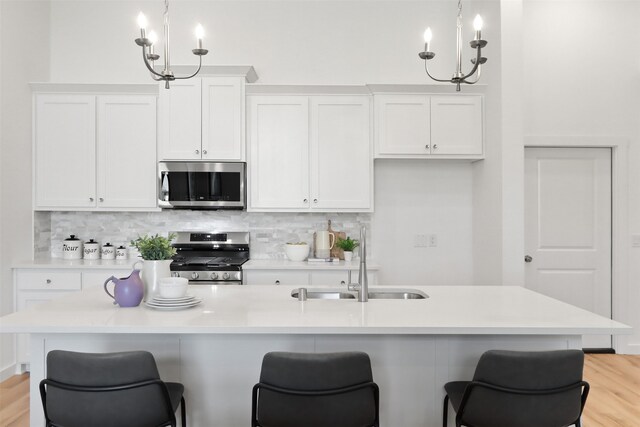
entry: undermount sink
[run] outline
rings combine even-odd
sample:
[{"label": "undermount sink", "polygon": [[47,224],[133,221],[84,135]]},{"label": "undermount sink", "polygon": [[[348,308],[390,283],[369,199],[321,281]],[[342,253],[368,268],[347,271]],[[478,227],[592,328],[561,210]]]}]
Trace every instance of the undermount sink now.
[{"label": "undermount sink", "polygon": [[373,290],[368,293],[369,299],[406,299],[404,300],[413,299],[423,299],[428,298],[428,295],[423,292],[416,290]]},{"label": "undermount sink", "polygon": [[[406,300],[413,299],[423,299],[428,298],[428,295],[421,291],[412,289],[373,288],[369,290],[368,297],[370,299],[402,299]],[[335,300],[340,299],[356,299],[358,293],[336,289],[322,289],[304,288],[307,290],[306,295],[306,299],[331,299]],[[294,289],[291,293],[292,297],[297,299],[299,296],[299,289]]]}]

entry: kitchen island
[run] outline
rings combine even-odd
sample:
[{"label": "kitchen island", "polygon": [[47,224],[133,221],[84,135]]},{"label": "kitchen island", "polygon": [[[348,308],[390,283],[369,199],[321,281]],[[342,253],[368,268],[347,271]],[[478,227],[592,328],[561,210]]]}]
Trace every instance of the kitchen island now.
[{"label": "kitchen island", "polygon": [[[470,378],[480,355],[488,349],[542,350],[581,348],[581,334],[619,334],[631,332],[627,326],[522,288],[504,286],[414,287],[430,296],[421,300],[371,300],[364,304],[353,300],[315,300],[299,301],[291,297],[292,286],[192,286],[188,292],[204,301],[190,310],[158,311],[144,307],[120,308],[101,290],[88,290],[72,294],[36,307],[0,318],[0,333],[31,333],[31,391],[37,390],[37,384],[45,375],[46,354],[54,349],[96,352],[146,349],[155,354],[163,380],[185,383],[189,425],[195,427],[215,426],[230,427],[250,425],[251,387],[258,381],[262,357],[268,350],[318,352],[361,350],[371,355],[374,379],[380,385],[381,425],[405,427],[441,425],[443,384],[452,380]],[[31,426],[43,425],[39,394],[31,392]]]}]

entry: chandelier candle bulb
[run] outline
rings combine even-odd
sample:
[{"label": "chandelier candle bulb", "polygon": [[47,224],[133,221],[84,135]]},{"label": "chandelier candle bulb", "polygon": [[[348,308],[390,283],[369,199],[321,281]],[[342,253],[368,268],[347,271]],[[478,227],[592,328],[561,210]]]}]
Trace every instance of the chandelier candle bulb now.
[{"label": "chandelier candle bulb", "polygon": [[142,39],[146,38],[146,28],[148,24],[148,22],[146,16],[141,12],[140,12],[137,18],[137,23],[140,28],[141,36]]},{"label": "chandelier candle bulb", "polygon": [[148,36],[149,41],[151,44],[149,47],[149,55],[154,55],[154,46],[157,41],[158,37],[156,32],[152,30],[149,33],[149,38]]},{"label": "chandelier candle bulb", "polygon": [[481,32],[483,24],[483,21],[480,15],[478,13],[475,18],[473,22],[473,24],[475,32],[475,40],[481,40]]},{"label": "chandelier candle bulb", "polygon": [[196,27],[195,32],[197,40],[197,49],[202,49],[202,40],[204,36],[204,30],[201,24],[198,24]]},{"label": "chandelier candle bulb", "polygon": [[425,52],[429,52],[430,44],[432,37],[432,32],[429,26],[425,31],[423,37],[424,37],[425,45]]}]

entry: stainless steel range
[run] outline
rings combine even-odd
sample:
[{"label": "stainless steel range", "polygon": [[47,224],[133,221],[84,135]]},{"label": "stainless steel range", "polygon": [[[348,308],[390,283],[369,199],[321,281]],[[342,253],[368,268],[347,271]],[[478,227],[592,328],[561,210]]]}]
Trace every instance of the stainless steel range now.
[{"label": "stainless steel range", "polygon": [[172,276],[187,278],[190,284],[196,284],[239,285],[243,283],[242,266],[249,258],[249,232],[175,232],[177,236],[172,245],[177,251],[170,266]]}]

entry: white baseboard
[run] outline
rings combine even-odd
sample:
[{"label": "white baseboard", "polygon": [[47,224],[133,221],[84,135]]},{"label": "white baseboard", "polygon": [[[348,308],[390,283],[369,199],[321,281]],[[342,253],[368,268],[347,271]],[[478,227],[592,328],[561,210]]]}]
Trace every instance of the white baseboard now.
[{"label": "white baseboard", "polygon": [[0,371],[0,382],[4,381],[13,376],[19,373],[17,369],[18,369],[17,365],[15,364],[11,364]]}]

